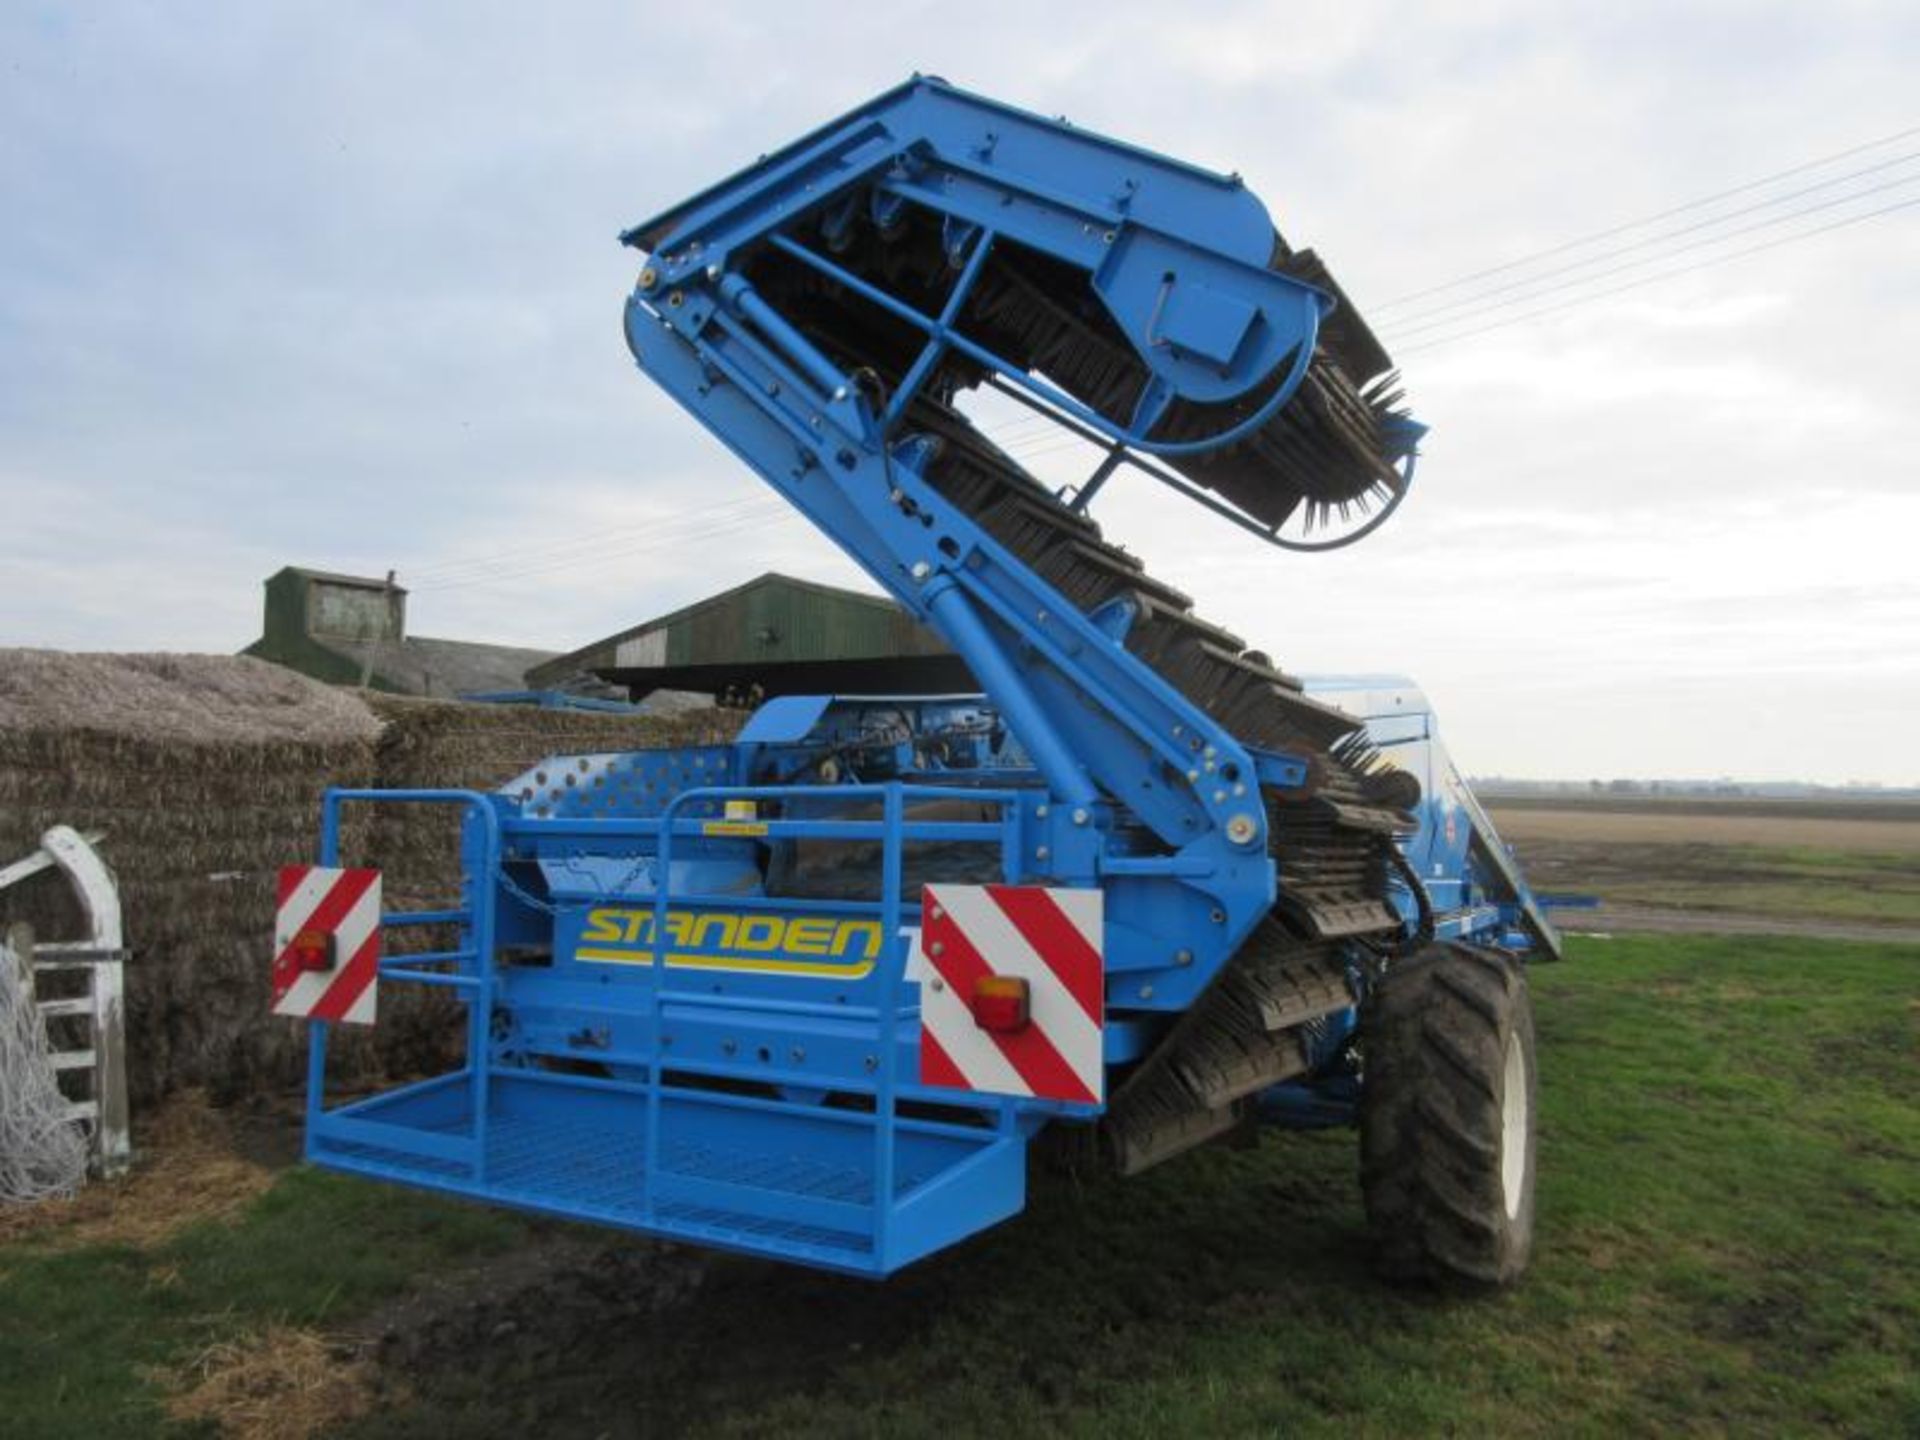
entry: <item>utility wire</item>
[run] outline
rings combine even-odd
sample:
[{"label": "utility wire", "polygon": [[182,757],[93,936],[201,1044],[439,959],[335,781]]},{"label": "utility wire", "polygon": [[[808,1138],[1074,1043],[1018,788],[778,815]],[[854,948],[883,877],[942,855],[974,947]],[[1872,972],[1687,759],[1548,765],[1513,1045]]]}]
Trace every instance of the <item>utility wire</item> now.
[{"label": "utility wire", "polygon": [[[563,571],[582,571],[599,569],[615,561],[676,548],[698,541],[726,536],[759,527],[762,517],[754,517],[657,535],[635,543],[577,558],[569,558],[497,570],[475,576],[417,587],[425,591],[440,591],[484,586]],[[785,506],[776,506],[776,512],[785,513]]]},{"label": "utility wire", "polygon": [[[1575,273],[1624,255],[1723,224],[1746,215],[1766,210],[1843,183],[1877,173],[1920,157],[1920,151],[1911,151],[1886,161],[1834,177],[1768,199],[1611,249],[1571,263],[1474,292],[1405,317],[1408,325],[1479,304],[1492,297],[1527,288],[1564,275]],[[1878,187],[1869,187],[1831,202],[1838,205],[1848,199],[1864,197],[1920,177],[1906,177]],[[1766,223],[1775,223],[1809,211],[1801,210]],[[1739,230],[1712,239],[1727,239],[1747,231]],[[1638,264],[1663,258],[1657,254]]]},{"label": "utility wire", "polygon": [[788,514],[787,506],[775,501],[756,512],[724,519],[702,517],[707,523],[656,530],[637,543],[578,557],[563,557],[529,565],[492,570],[482,574],[417,586],[416,590],[430,592],[485,586],[565,570],[588,570],[601,568],[615,561],[759,528],[765,521]]},{"label": "utility wire", "polygon": [[[1690,251],[1705,248],[1912,183],[1920,176],[1907,176],[1603,270],[1576,275],[1610,259],[1667,242],[1919,158],[1915,151],[1580,260],[1415,312],[1408,320],[1420,322],[1391,333],[1410,337],[1447,329],[1475,315],[1524,305]],[[784,502],[742,502],[680,522],[652,522],[511,550],[444,561],[408,572],[413,589],[428,592],[484,586],[569,569],[596,569],[617,560],[742,531],[788,511]],[[1371,308],[1375,315],[1534,264],[1914,136],[1920,127],[1910,127],[1630,221],[1580,236],[1546,249],[1393,298]],[[1505,319],[1393,348],[1400,353],[1418,353],[1512,326],[1878,218],[1920,204],[1920,200],[1907,200],[1681,267],[1663,271]],[[1051,417],[1027,414],[985,431],[1017,459],[1027,462],[1081,446],[1079,437],[1051,435]],[[1528,291],[1464,315],[1446,315],[1517,290]],[[605,548],[628,535],[645,536],[638,544]],[[1529,287],[1564,276],[1573,276],[1537,290]]]},{"label": "utility wire", "polygon": [[681,516],[662,521],[651,521],[565,537],[537,545],[516,547],[510,550],[464,556],[415,568],[409,572],[410,582],[425,581],[438,584],[484,572],[500,564],[518,565],[530,559],[594,548],[632,536],[657,532],[664,526],[669,528],[689,523],[704,523],[715,518],[765,512],[768,504],[763,498],[742,499],[710,512]]},{"label": "utility wire", "polygon": [[1721,265],[1875,219],[1920,205],[1920,197],[1894,203],[1875,210],[1829,222],[1806,231],[1780,237],[1743,249],[1637,279],[1593,294],[1581,296],[1506,319],[1401,348],[1399,353],[1408,354],[1439,348],[1471,337],[1506,328],[1676,277]]},{"label": "utility wire", "polygon": [[[1658,254],[1549,286],[1525,295],[1513,297],[1486,305],[1479,313],[1483,314],[1522,305],[1690,252],[1715,245],[1880,193],[1920,182],[1919,174],[1861,190],[1850,195],[1816,205],[1802,207],[1783,216],[1775,217],[1719,235],[1677,246]],[[1446,329],[1476,317],[1472,315],[1461,315],[1427,322],[1391,332],[1396,339],[1416,337],[1430,331]]]},{"label": "utility wire", "polygon": [[1563,254],[1584,245],[1608,239],[1652,223],[1695,210],[1862,153],[1920,135],[1919,125],[1800,164],[1634,220],[1580,236],[1549,248],[1371,305],[1370,313],[1378,315],[1402,305]]}]

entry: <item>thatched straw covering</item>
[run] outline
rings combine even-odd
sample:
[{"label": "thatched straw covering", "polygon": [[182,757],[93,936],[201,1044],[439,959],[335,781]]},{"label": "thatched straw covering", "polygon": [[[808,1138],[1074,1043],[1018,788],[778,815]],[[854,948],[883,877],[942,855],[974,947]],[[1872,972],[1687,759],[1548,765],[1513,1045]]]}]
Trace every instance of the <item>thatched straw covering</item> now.
[{"label": "thatched straw covering", "polygon": [[[11,859],[37,848],[41,832],[57,822],[106,833],[100,848],[118,876],[129,944],[127,1030],[131,1098],[141,1106],[184,1084],[230,1094],[298,1071],[299,1034],[265,1016],[266,949],[270,943],[275,873],[280,865],[312,858],[319,797],[326,785],[370,782],[378,723],[355,698],[263,661],[220,656],[84,655],[0,650],[0,854]],[[63,880],[47,874],[0,896],[1,915],[31,919],[44,939],[70,937],[78,926]]]},{"label": "thatched straw covering", "polygon": [[[714,712],[668,719],[360,697],[258,660],[222,656],[92,655],[0,649],[0,864],[33,850],[42,831],[56,822],[107,833],[100,847],[119,877],[129,945],[128,1049],[131,1096],[141,1107],[182,1086],[205,1086],[217,1099],[298,1082],[305,1046],[300,1024],[267,1015],[267,976],[276,871],[316,857],[321,793],[333,784],[491,789],[550,753],[659,746],[721,738],[736,721]],[[383,867],[388,909],[445,903],[457,890],[457,849],[451,819],[425,810],[349,813],[347,859]],[[371,1034],[336,1031],[335,1072],[350,1081],[434,1066],[459,1053],[447,995],[396,984],[382,989],[380,1023]],[[47,939],[69,936],[77,925],[62,881],[44,876],[0,895],[0,923],[25,918]]]},{"label": "thatched straw covering", "polygon": [[353,693],[322,686],[289,669],[244,657],[168,654],[73,654],[46,650],[0,649],[0,733],[70,731],[151,743],[184,742],[196,745],[317,743],[327,745],[374,739],[379,725]]}]

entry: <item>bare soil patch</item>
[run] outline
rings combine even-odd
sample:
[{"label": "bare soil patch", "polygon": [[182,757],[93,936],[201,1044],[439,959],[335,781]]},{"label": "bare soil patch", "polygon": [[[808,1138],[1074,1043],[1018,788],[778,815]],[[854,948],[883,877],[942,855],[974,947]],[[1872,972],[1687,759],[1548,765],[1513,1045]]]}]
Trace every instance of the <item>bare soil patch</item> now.
[{"label": "bare soil patch", "polygon": [[1562,925],[1574,931],[1771,934],[1816,938],[1920,942],[1920,821],[1686,812],[1674,804],[1634,809],[1585,807],[1496,809],[1495,824],[1516,852],[1536,891],[1599,895],[1600,910],[1561,912]]},{"label": "bare soil patch", "polygon": [[1617,845],[1663,845],[1686,844],[1718,846],[1802,847],[1862,853],[1920,855],[1920,818],[1837,818],[1824,814],[1800,815],[1734,813],[1724,810],[1645,809],[1632,811],[1580,806],[1562,808],[1512,807],[1498,803],[1488,807],[1502,838],[1519,846],[1529,841],[1574,842]]}]

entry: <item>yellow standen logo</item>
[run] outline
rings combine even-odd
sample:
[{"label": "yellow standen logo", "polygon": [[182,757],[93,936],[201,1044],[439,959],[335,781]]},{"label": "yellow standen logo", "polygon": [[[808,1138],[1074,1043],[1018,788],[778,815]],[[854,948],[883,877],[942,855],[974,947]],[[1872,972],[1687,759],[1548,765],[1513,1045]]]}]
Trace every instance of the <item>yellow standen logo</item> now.
[{"label": "yellow standen logo", "polygon": [[[878,919],[813,915],[791,916],[669,909],[666,914],[667,965],[677,967],[858,979],[870,973],[882,951],[885,930]],[[653,964],[654,909],[603,907],[588,911],[575,959],[606,963]]]}]

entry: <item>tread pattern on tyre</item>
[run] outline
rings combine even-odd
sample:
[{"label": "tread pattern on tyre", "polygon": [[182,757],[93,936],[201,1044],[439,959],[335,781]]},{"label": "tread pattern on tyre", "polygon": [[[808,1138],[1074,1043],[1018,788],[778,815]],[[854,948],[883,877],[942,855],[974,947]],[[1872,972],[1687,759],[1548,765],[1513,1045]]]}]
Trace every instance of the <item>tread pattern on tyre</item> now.
[{"label": "tread pattern on tyre", "polygon": [[1529,1128],[1524,1185],[1517,1215],[1508,1217],[1502,1184],[1503,1096],[1507,1039],[1517,1033],[1525,1055],[1530,1115],[1537,1115],[1532,1017],[1522,969],[1503,954],[1453,941],[1428,946],[1390,967],[1369,995],[1362,1018],[1361,1182],[1380,1269],[1396,1281],[1485,1288],[1510,1283],[1524,1270],[1531,1244],[1534,1214],[1535,1139]]}]

